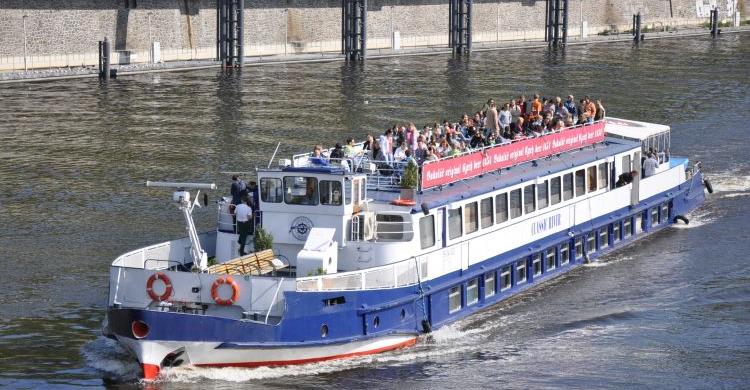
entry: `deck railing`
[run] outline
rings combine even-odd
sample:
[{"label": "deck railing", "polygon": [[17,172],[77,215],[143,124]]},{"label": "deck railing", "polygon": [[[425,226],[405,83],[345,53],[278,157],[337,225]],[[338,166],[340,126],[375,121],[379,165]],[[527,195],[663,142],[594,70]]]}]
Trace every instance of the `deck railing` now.
[{"label": "deck railing", "polygon": [[297,278],[296,283],[296,290],[301,292],[324,291],[367,290],[393,288],[414,285],[419,283],[417,263],[413,258],[403,261],[365,270],[340,273],[301,278]]}]

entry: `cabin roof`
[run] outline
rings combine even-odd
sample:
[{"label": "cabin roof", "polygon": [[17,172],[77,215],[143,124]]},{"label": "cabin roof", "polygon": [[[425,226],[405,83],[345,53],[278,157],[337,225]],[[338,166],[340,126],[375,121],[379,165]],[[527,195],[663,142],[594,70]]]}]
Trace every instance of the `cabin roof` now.
[{"label": "cabin roof", "polygon": [[654,135],[670,131],[670,127],[665,125],[615,118],[608,117],[606,120],[606,130],[607,134],[622,138],[642,140],[646,139]]},{"label": "cabin roof", "polygon": [[[412,212],[421,212],[421,204],[424,203],[431,209],[505,188],[575,167],[584,165],[602,158],[625,152],[640,147],[640,144],[632,141],[607,137],[604,142],[582,149],[518,165],[509,169],[504,169],[440,187],[427,190],[418,196],[417,205],[412,208]],[[388,193],[381,191],[371,191],[370,193],[374,199],[384,201],[396,200],[398,194]]]}]

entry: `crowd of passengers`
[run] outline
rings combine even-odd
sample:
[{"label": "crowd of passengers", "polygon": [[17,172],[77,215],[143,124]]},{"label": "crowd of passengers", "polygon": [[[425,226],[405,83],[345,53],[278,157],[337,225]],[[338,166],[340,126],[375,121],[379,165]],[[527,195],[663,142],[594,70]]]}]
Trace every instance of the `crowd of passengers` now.
[{"label": "crowd of passengers", "polygon": [[377,161],[382,171],[384,165],[390,166],[399,165],[412,161],[417,164],[442,158],[461,154],[471,150],[499,144],[510,143],[516,140],[540,136],[580,124],[592,123],[605,118],[605,110],[600,100],[595,100],[587,96],[577,101],[569,94],[564,102],[560,97],[542,98],[536,94],[528,100],[524,94],[500,106],[491,98],[472,116],[464,113],[459,122],[452,123],[447,120],[422,127],[421,131],[412,123],[395,125],[387,129],[378,138],[369,133],[361,148],[357,146],[353,138],[347,139],[343,146],[337,143],[327,154],[322,145],[316,145],[310,158],[317,159],[340,159],[366,157],[370,160]]}]

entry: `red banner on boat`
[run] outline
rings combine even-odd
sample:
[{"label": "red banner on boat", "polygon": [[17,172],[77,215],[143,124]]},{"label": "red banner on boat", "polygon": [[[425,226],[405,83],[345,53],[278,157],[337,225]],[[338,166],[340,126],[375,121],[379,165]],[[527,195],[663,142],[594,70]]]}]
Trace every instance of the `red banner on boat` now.
[{"label": "red banner on boat", "polygon": [[573,128],[540,137],[521,140],[509,144],[497,146],[451,158],[426,163],[422,165],[421,186],[425,189],[458,181],[525,162],[576,149],[603,141],[605,134],[605,120],[596,123]]}]

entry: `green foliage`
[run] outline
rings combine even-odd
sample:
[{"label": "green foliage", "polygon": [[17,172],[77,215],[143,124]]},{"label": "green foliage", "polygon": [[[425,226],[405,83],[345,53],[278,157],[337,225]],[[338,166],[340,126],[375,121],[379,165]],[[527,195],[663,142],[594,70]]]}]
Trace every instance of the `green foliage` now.
[{"label": "green foliage", "polygon": [[254,250],[257,252],[264,250],[273,248],[273,238],[271,234],[267,231],[261,227],[256,227],[254,238]]},{"label": "green foliage", "polygon": [[418,168],[414,162],[410,160],[405,168],[400,182],[401,188],[406,189],[416,189],[419,181],[419,177]]}]

